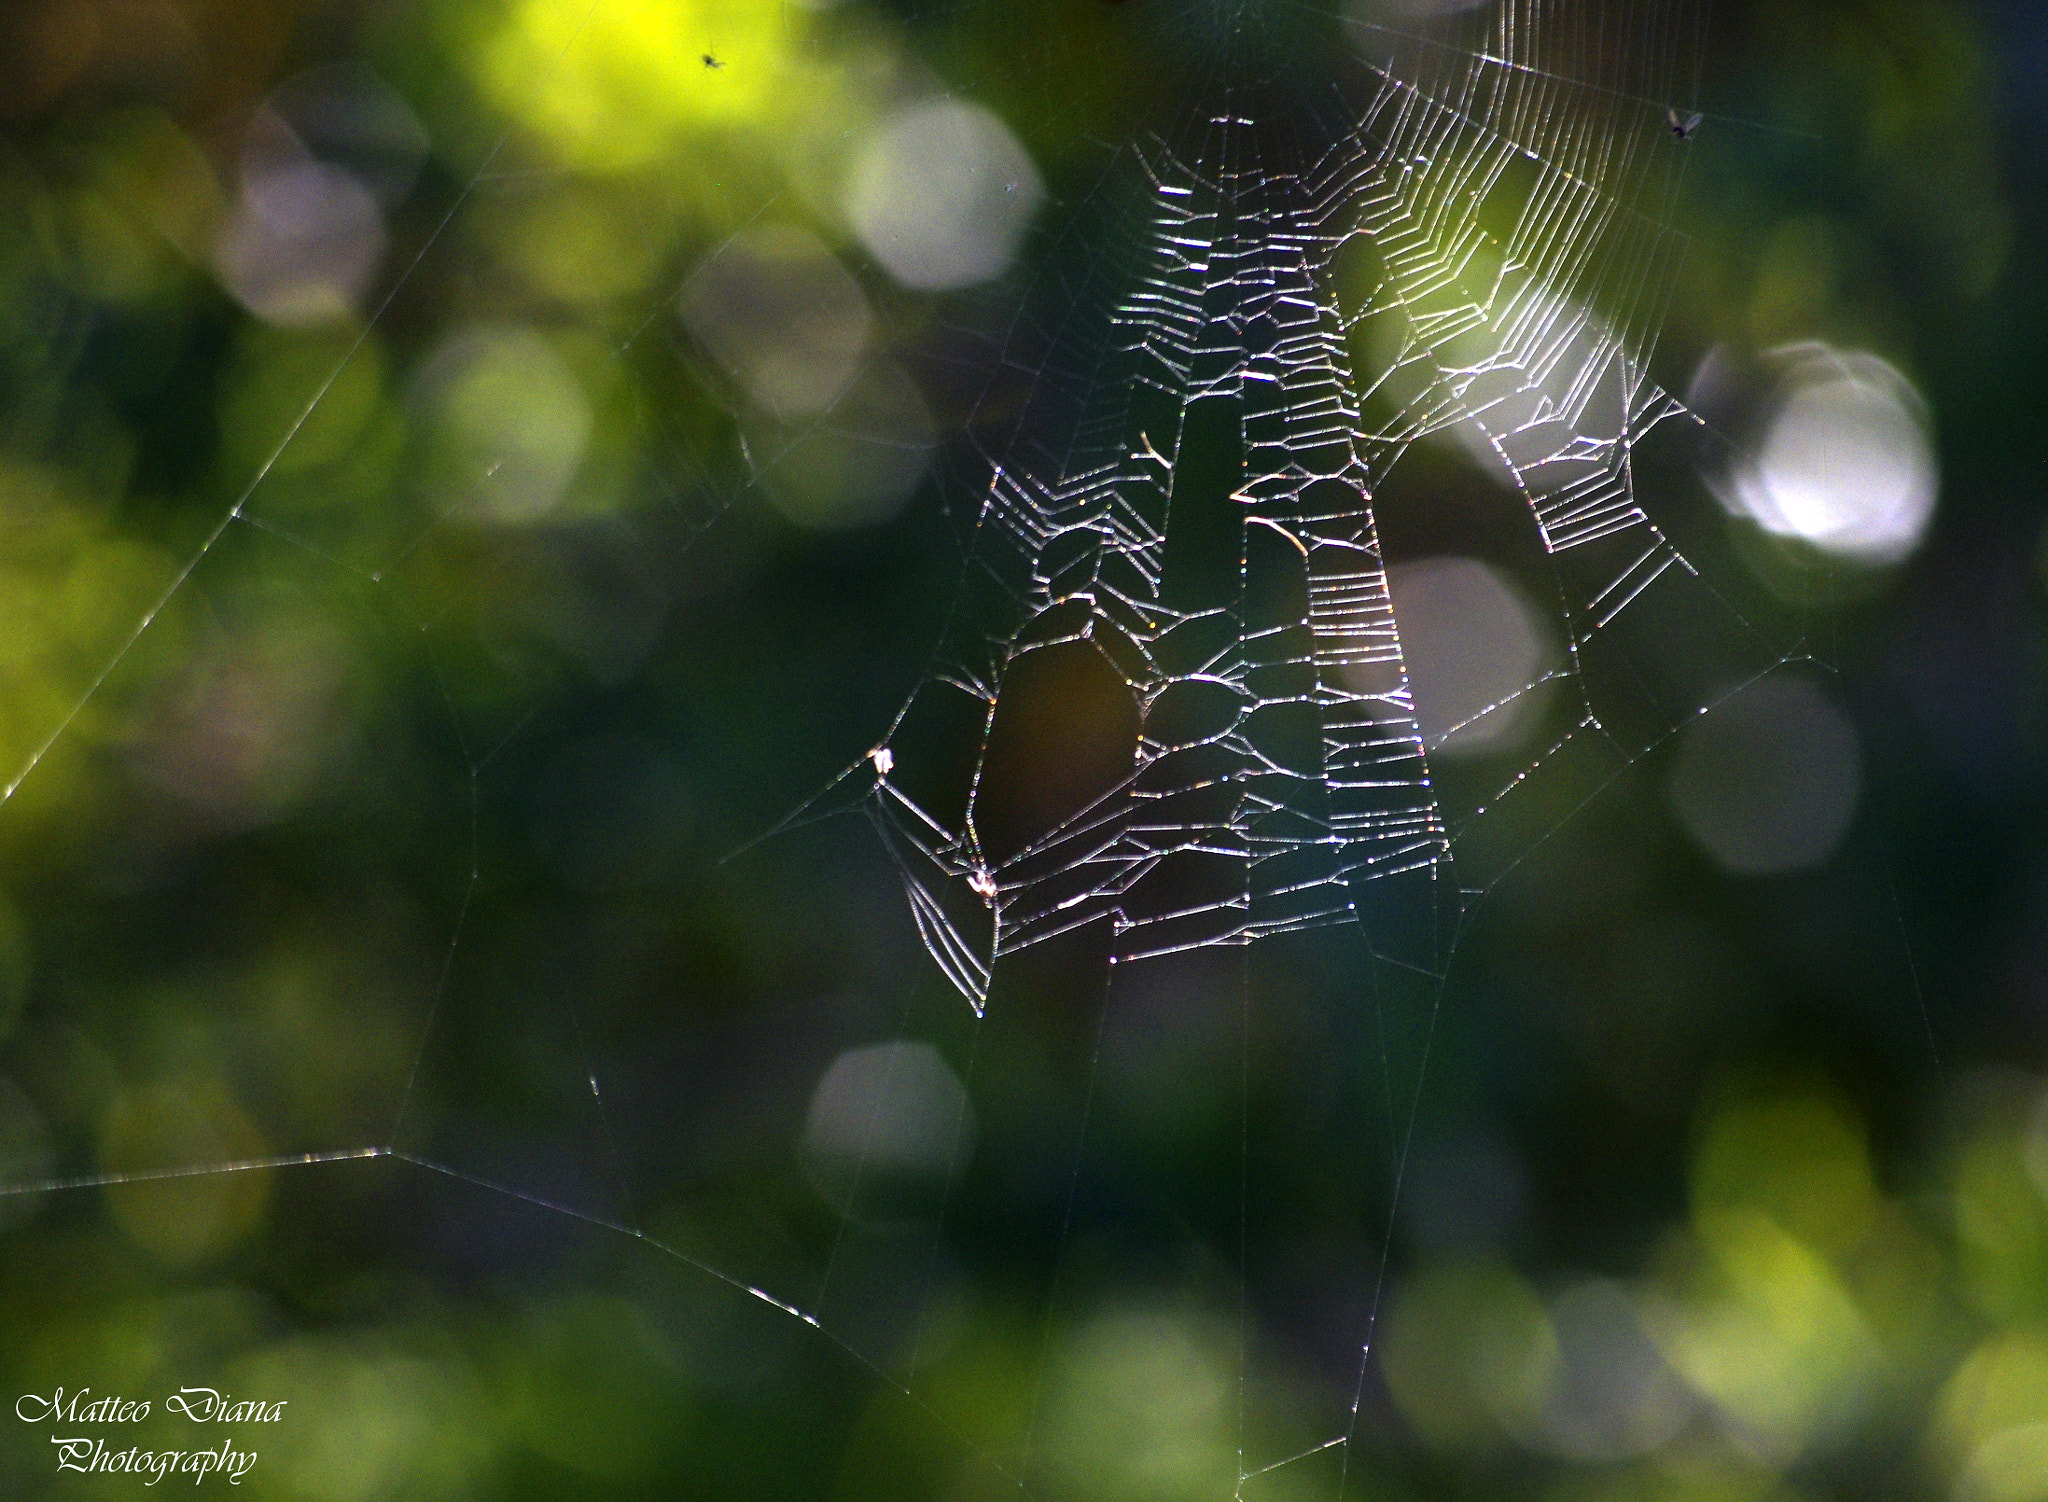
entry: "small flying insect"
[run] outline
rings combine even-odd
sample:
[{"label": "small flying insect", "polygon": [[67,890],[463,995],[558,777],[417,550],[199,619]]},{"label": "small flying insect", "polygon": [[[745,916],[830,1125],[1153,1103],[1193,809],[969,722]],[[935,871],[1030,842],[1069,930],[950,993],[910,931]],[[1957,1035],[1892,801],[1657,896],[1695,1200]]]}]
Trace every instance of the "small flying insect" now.
[{"label": "small flying insect", "polygon": [[723,63],[714,55],[708,52],[701,55],[702,64],[707,69],[718,69],[723,67]]},{"label": "small flying insect", "polygon": [[1702,112],[1695,111],[1681,116],[1675,108],[1667,108],[1667,116],[1668,128],[1674,137],[1681,140],[1687,139],[1693,135],[1703,123],[1704,117]]}]

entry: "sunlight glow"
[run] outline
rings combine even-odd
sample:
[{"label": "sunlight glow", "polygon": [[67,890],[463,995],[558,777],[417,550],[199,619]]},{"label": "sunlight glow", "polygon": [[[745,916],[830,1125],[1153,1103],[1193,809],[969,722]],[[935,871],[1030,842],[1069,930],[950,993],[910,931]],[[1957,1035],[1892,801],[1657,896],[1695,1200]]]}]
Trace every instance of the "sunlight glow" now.
[{"label": "sunlight glow", "polygon": [[1783,392],[1754,452],[1736,465],[1723,498],[1728,507],[1777,537],[1798,539],[1836,557],[1870,566],[1899,562],[1916,550],[1933,516],[1937,489],[1937,465],[1920,398],[1903,374],[1876,355],[1840,352],[1814,343],[1777,352],[1787,363]]}]

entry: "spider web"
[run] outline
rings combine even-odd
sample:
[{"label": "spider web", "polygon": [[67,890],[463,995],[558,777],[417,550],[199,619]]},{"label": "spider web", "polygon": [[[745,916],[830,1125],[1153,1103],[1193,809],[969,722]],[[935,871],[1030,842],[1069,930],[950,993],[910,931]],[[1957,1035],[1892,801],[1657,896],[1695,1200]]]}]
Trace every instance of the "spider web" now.
[{"label": "spider web", "polygon": [[[1648,372],[1686,245],[1673,217],[1691,143],[1672,139],[1666,112],[1696,105],[1703,22],[1690,0],[1506,0],[1448,14],[1360,6],[1337,20],[1339,56],[1309,46],[1330,19],[1303,7],[1218,2],[1159,8],[1155,45],[1190,68],[1170,117],[1101,147],[1093,186],[1050,212],[1026,274],[948,305],[947,343],[918,373],[976,394],[935,486],[960,569],[932,666],[879,737],[768,837],[858,812],[878,833],[930,960],[982,1019],[1003,962],[1042,945],[1104,933],[1105,997],[1133,968],[1325,930],[1364,941],[1353,956],[1379,1033],[1390,1220],[1449,967],[1478,900],[1596,793],[1732,686],[1789,661],[1713,589],[1654,510],[1644,472],[1658,436],[1697,425]],[[1389,570],[1444,549],[1447,489],[1494,516],[1495,556],[1548,601],[1559,651],[1518,690],[1431,737],[1419,716]],[[951,1430],[921,1393],[823,1314],[832,1260],[809,1298],[648,1228],[614,1143],[618,1208],[592,1208],[404,1143],[483,869],[475,835],[442,977],[387,1131],[371,1144],[12,1185],[14,1193],[363,1159],[399,1160],[649,1244],[820,1334]],[[388,597],[408,555],[347,563],[260,508],[275,452],[5,791],[11,798],[225,537],[253,530]],[[652,407],[640,414],[658,485],[692,537],[750,502],[768,457],[745,451],[738,485],[720,479],[729,458]],[[1346,1494],[1385,1262],[1369,1279],[1349,1404],[1296,1453],[1236,1456],[1239,1497],[1314,1456],[1343,1458],[1332,1489]],[[1544,700],[1534,755],[1460,758],[1443,750],[1457,732],[1526,698]],[[516,728],[481,733],[450,705],[473,800]],[[1028,1431],[1018,1454],[961,1441],[1015,1489],[1038,1490]],[[1725,647],[1712,671],[1657,649],[1674,632]],[[449,208],[443,230],[498,186],[495,153]],[[1060,67],[1060,51],[1022,49],[1008,65],[1017,81]],[[669,307],[673,286],[616,349],[622,363]],[[1088,1123],[1084,1106],[1060,1236],[1063,1256]],[[342,362],[279,446],[322,406]],[[606,1118],[605,1084],[588,1069],[589,1099]]]},{"label": "spider web", "polygon": [[[1614,623],[1662,581],[1696,585],[1697,573],[1639,502],[1633,471],[1638,446],[1684,409],[1644,371],[1684,245],[1665,215],[1684,162],[1662,130],[1667,100],[1692,98],[1696,24],[1682,7],[1591,8],[1564,25],[1548,6],[1504,4],[1415,31],[1353,19],[1363,78],[1304,90],[1280,63],[1211,79],[1175,136],[1136,143],[1108,202],[1130,201],[1139,270],[1126,287],[1043,288],[1027,299],[1021,343],[1058,349],[1076,323],[1109,329],[1100,357],[1014,360],[1033,374],[1009,432],[978,433],[961,603],[934,672],[873,753],[871,815],[901,874],[925,947],[978,1011],[996,959],[1106,917],[1125,961],[1358,920],[1362,884],[1444,868],[1456,833],[1562,758],[1628,763],[1671,726],[1670,710],[1605,668],[1634,650]],[[1555,681],[1569,684],[1577,715],[1542,755],[1477,803],[1442,785],[1418,720],[1389,581],[1384,515],[1421,441],[1453,433],[1475,448],[1524,504],[1559,613],[1564,660],[1471,720]],[[1011,697],[1064,647],[1068,677],[1120,682],[1135,716],[1084,799],[1019,801],[1001,782]],[[1482,891],[1499,875],[1478,862],[1463,884]],[[1256,56],[1260,26],[1250,12],[1238,18]]]}]

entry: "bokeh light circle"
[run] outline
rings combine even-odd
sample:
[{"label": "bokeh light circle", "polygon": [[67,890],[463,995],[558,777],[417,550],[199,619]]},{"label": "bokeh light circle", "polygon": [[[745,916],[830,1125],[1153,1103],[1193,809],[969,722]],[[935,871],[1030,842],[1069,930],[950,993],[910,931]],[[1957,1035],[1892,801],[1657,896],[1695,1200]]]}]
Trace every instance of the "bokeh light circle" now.
[{"label": "bokeh light circle", "polygon": [[1819,866],[1833,854],[1853,818],[1861,790],[1861,758],[1857,735],[1847,718],[1817,686],[1800,679],[1772,678],[1749,686],[1696,720],[1682,737],[1668,787],[1674,810],[1690,836],[1724,871],[1741,876],[1775,875]]},{"label": "bokeh light circle", "polygon": [[1817,342],[1774,351],[1766,360],[1780,372],[1755,439],[1732,461],[1717,488],[1726,507],[1776,537],[1796,540],[1843,561],[1872,566],[1897,563],[1916,551],[1932,519],[1938,487],[1938,465],[1921,398],[1903,373],[1874,354],[1838,351]]},{"label": "bokeh light circle", "polygon": [[950,290],[989,281],[1003,274],[1016,260],[1024,234],[1045,194],[1034,161],[1004,123],[987,108],[957,100],[943,99],[907,108],[877,126],[858,149],[843,200],[848,219],[868,252],[900,283],[919,290]]}]

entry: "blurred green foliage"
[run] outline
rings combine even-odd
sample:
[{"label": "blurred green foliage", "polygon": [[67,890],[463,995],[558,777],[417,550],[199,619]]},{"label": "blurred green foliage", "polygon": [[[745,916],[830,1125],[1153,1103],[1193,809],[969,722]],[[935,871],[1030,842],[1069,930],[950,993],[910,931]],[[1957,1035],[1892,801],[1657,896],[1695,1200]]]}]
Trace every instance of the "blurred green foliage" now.
[{"label": "blurred green foliage", "polygon": [[[475,1497],[976,1498],[1412,1497],[2048,1499],[2048,1171],[2037,542],[2044,35],[2029,6],[1909,0],[1718,4],[1700,65],[1713,103],[1677,214],[1689,247],[1652,369],[1676,390],[1711,347],[1818,339],[1879,353],[1915,379],[1934,413],[1945,479],[1934,538],[1906,567],[1841,579],[1743,536],[1762,573],[1782,570],[1870,750],[1866,810],[1836,862],[1812,875],[1736,881],[1685,844],[1651,757],[1582,813],[1545,805],[1547,836],[1460,948],[1402,1182],[1363,1129],[1382,1053],[1344,951],[1303,945],[1212,983],[1174,976],[1109,1018],[1067,951],[1017,964],[978,1028],[918,952],[889,869],[848,820],[806,827],[728,861],[872,741],[923,669],[955,567],[928,490],[843,528],[798,483],[854,461],[764,422],[677,320],[681,288],[742,229],[799,229],[850,270],[890,352],[945,352],[971,311],[891,283],[864,255],[836,201],[852,141],[903,100],[949,88],[996,111],[1032,155],[1056,211],[1085,221],[1103,143],[1169,113],[1232,35],[1211,0],[790,4],[782,0],[439,0],[431,6],[278,0],[21,0],[0,32],[0,1182],[0,1369],[13,1396],[85,1388],[159,1401],[128,1443],[185,1444],[160,1395],[194,1385],[290,1403],[280,1424],[239,1428],[253,1495],[334,1502]],[[843,1049],[901,1034],[928,1038],[968,1082],[977,1144],[956,1184],[874,1184],[852,1212],[801,1142],[812,1087]],[[140,1480],[56,1472],[46,1427],[5,1418],[0,1491],[23,1498],[113,1495]],[[973,396],[930,376],[897,403],[946,436]],[[792,490],[746,483],[773,443],[791,445]],[[71,1189],[69,1178],[268,1165]],[[376,1147],[394,1155],[278,1167],[278,1157]],[[286,234],[272,220],[316,198],[329,217]]]}]

